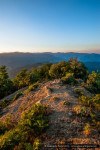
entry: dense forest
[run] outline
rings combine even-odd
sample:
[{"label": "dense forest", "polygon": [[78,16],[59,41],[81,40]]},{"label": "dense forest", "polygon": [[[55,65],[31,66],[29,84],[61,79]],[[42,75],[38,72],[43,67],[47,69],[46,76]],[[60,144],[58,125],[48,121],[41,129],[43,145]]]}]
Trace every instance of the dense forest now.
[{"label": "dense forest", "polygon": [[[73,58],[68,61],[64,61],[54,64],[49,63],[38,67],[33,67],[31,70],[23,69],[12,79],[10,79],[8,75],[6,66],[0,66],[0,100],[1,98],[0,105],[0,112],[11,103],[17,99],[22,95],[24,94],[23,92],[19,92],[9,101],[6,100],[6,97],[11,94],[12,94],[17,91],[26,87],[27,88],[24,92],[28,93],[34,90],[41,84],[48,81],[52,81],[56,79],[60,79],[62,84],[63,85],[67,85],[74,86],[79,85],[80,87],[84,87],[86,90],[90,92],[92,96],[85,96],[83,92],[79,89],[75,89],[75,92],[79,102],[81,105],[81,107],[77,106],[74,109],[75,114],[88,120],[89,117],[89,121],[85,124],[84,129],[84,133],[85,135],[89,135],[91,131],[91,128],[95,128],[95,129],[100,127],[99,117],[100,105],[100,73],[98,72],[94,72],[90,73],[84,64],[76,59]],[[50,126],[49,121],[49,117],[48,117],[50,113],[49,107],[42,105],[38,104],[34,104],[30,109],[22,114],[21,119],[16,122],[13,121],[13,119],[8,117],[4,122],[0,121],[0,149],[3,150],[19,150],[24,149],[26,150],[41,149],[42,144],[41,141],[41,136],[46,130]]]}]

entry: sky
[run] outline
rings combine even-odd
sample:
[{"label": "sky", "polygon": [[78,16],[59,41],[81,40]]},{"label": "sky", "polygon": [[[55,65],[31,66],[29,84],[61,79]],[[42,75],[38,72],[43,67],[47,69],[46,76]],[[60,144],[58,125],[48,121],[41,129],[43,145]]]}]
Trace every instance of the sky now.
[{"label": "sky", "polygon": [[100,0],[0,0],[0,52],[14,52],[18,51],[21,52],[67,52],[71,51],[78,52],[100,52]]}]

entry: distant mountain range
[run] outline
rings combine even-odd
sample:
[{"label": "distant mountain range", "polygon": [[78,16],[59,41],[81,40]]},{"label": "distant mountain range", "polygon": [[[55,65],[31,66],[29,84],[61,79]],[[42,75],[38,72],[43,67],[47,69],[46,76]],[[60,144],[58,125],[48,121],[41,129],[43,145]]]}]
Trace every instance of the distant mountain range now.
[{"label": "distant mountain range", "polygon": [[92,54],[86,53],[71,53],[73,52],[69,53],[48,53],[50,52],[44,53],[20,53],[16,52],[14,53],[1,53],[0,56],[0,65],[6,65],[8,69],[8,71],[11,77],[13,77],[20,69],[25,68],[23,67],[30,69],[28,68],[32,68],[32,66],[36,66],[41,64],[51,62],[51,63],[55,63],[61,61],[66,61],[70,59],[71,58],[76,58],[80,61],[84,62],[87,67],[89,70],[90,71],[98,71],[96,70],[100,71],[100,54],[90,53]]}]

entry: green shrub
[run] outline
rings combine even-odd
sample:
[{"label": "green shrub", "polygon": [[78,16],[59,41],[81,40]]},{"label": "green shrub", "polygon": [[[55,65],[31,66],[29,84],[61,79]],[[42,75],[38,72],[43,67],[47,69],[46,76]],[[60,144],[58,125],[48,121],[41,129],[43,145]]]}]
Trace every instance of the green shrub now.
[{"label": "green shrub", "polygon": [[83,96],[80,96],[78,100],[79,100],[79,103],[80,101],[83,105],[87,106],[91,106],[92,105],[92,101],[91,97],[86,96],[82,95]]},{"label": "green shrub", "polygon": [[92,72],[93,73],[89,74],[85,85],[84,86],[91,92],[95,94],[95,93],[98,94],[100,93],[100,73]]},{"label": "green shrub", "polygon": [[32,84],[28,87],[29,88],[25,90],[24,93],[27,94],[32,91],[38,88],[39,84],[37,81],[36,83]]},{"label": "green shrub", "polygon": [[96,110],[100,111],[100,94],[96,94],[92,99],[93,100],[93,104]]},{"label": "green shrub", "polygon": [[100,105],[100,94],[96,94],[96,95],[91,97],[85,96],[83,95],[79,97],[79,100],[83,105],[88,106],[92,108],[98,109],[97,108],[99,109]]},{"label": "green shrub", "polygon": [[5,134],[0,137],[0,149],[3,150],[9,150],[7,149],[13,150],[15,148],[16,150],[18,146],[19,150],[21,147],[27,149],[31,150],[32,147],[31,142],[35,143],[32,145],[39,148],[40,143],[36,138],[41,135],[43,131],[45,131],[48,126],[48,118],[47,107],[45,107],[41,105],[34,105],[31,109],[26,112],[23,113],[21,117],[21,120],[19,121],[17,126],[7,132],[4,131],[6,130],[5,127],[1,128],[1,132],[3,133],[5,132]]},{"label": "green shrub", "polygon": [[44,129],[44,128],[48,127],[48,120],[46,116],[46,107],[44,107],[41,105],[34,105],[32,109],[31,107],[31,110],[27,113],[23,114],[20,123],[19,121],[19,125],[22,129],[22,130],[26,129],[25,130],[30,128],[31,129],[32,127],[32,130],[36,135],[41,133]]},{"label": "green shrub", "polygon": [[13,100],[16,100],[24,94],[22,92],[18,92],[14,97]]},{"label": "green shrub", "polygon": [[66,84],[75,85],[77,82],[74,77],[73,74],[74,73],[67,73],[66,76],[61,78],[62,83]]},{"label": "green shrub", "polygon": [[29,79],[29,71],[28,73],[27,69],[22,69],[16,76],[13,80],[13,83],[17,90],[18,89],[22,88],[28,85]]},{"label": "green shrub", "polygon": [[46,80],[50,79],[49,71],[52,64],[50,63],[46,64],[45,64],[39,67],[38,66],[38,70],[40,77],[40,81],[41,79],[44,80],[48,79]]},{"label": "green shrub", "polygon": [[79,96],[79,100],[83,106],[87,107],[87,111],[90,117],[90,120],[96,125],[94,126],[98,126],[98,122],[100,117],[100,112],[99,114],[100,110],[100,94],[96,94],[96,95],[91,97],[83,96],[83,94],[80,98]]},{"label": "green shrub", "polygon": [[45,64],[41,66],[33,68],[30,72],[29,75],[29,85],[34,83],[38,81],[39,81],[43,80],[41,81],[46,80],[50,79],[49,71],[51,66],[51,64],[49,63],[47,64]]},{"label": "green shrub", "polygon": [[7,115],[6,116],[4,122],[5,125],[8,130],[12,129],[17,125],[17,121],[15,121],[14,115],[10,114],[9,114]]},{"label": "green shrub", "polygon": [[49,72],[50,77],[54,79],[55,79],[58,78],[56,79],[63,77],[65,74],[67,70],[65,69],[67,69],[66,66],[66,62],[59,62],[59,63],[51,65]]},{"label": "green shrub", "polygon": [[74,111],[78,116],[83,117],[90,117],[91,109],[88,107],[77,105],[79,106],[75,106],[74,109]]},{"label": "green shrub", "polygon": [[0,66],[0,99],[1,99],[15,91],[15,89],[12,81],[11,80],[8,75],[6,66]]},{"label": "green shrub", "polygon": [[67,72],[73,73],[73,74],[76,80],[77,79],[81,79],[86,80],[88,73],[87,69],[83,63],[79,61],[75,58],[71,58],[67,63]]},{"label": "green shrub", "polygon": [[41,140],[37,138],[34,140],[33,147],[33,149],[36,150],[41,150],[42,147]]},{"label": "green shrub", "polygon": [[38,89],[39,83],[37,82],[29,86],[28,90],[31,91],[35,90],[37,87]]},{"label": "green shrub", "polygon": [[20,136],[19,133],[18,135],[19,131],[15,129],[13,130],[11,130],[7,132],[3,135],[0,137],[0,150],[7,150],[8,149],[13,150],[14,146],[17,145],[20,140]]},{"label": "green shrub", "polygon": [[91,131],[91,127],[89,123],[87,123],[84,127],[83,132],[86,136],[90,135]]},{"label": "green shrub", "polygon": [[10,102],[6,99],[4,99],[4,100],[0,102],[0,105],[1,109],[5,108],[9,103]]},{"label": "green shrub", "polygon": [[80,88],[76,88],[74,89],[75,95],[76,93],[78,97],[82,96],[84,94],[82,90]]},{"label": "green shrub", "polygon": [[0,121],[0,135],[3,134],[8,130],[5,124],[5,123]]}]

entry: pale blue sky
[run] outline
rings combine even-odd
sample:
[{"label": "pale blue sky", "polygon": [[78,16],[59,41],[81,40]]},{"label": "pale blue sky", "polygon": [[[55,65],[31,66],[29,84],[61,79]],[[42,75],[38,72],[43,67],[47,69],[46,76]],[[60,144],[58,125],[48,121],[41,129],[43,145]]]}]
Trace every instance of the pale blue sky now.
[{"label": "pale blue sky", "polygon": [[100,0],[0,0],[0,52],[10,52],[14,51],[33,52],[51,51],[53,52],[62,51],[60,52],[74,51],[78,51],[82,52],[84,50],[85,52],[99,50],[100,46]]}]

